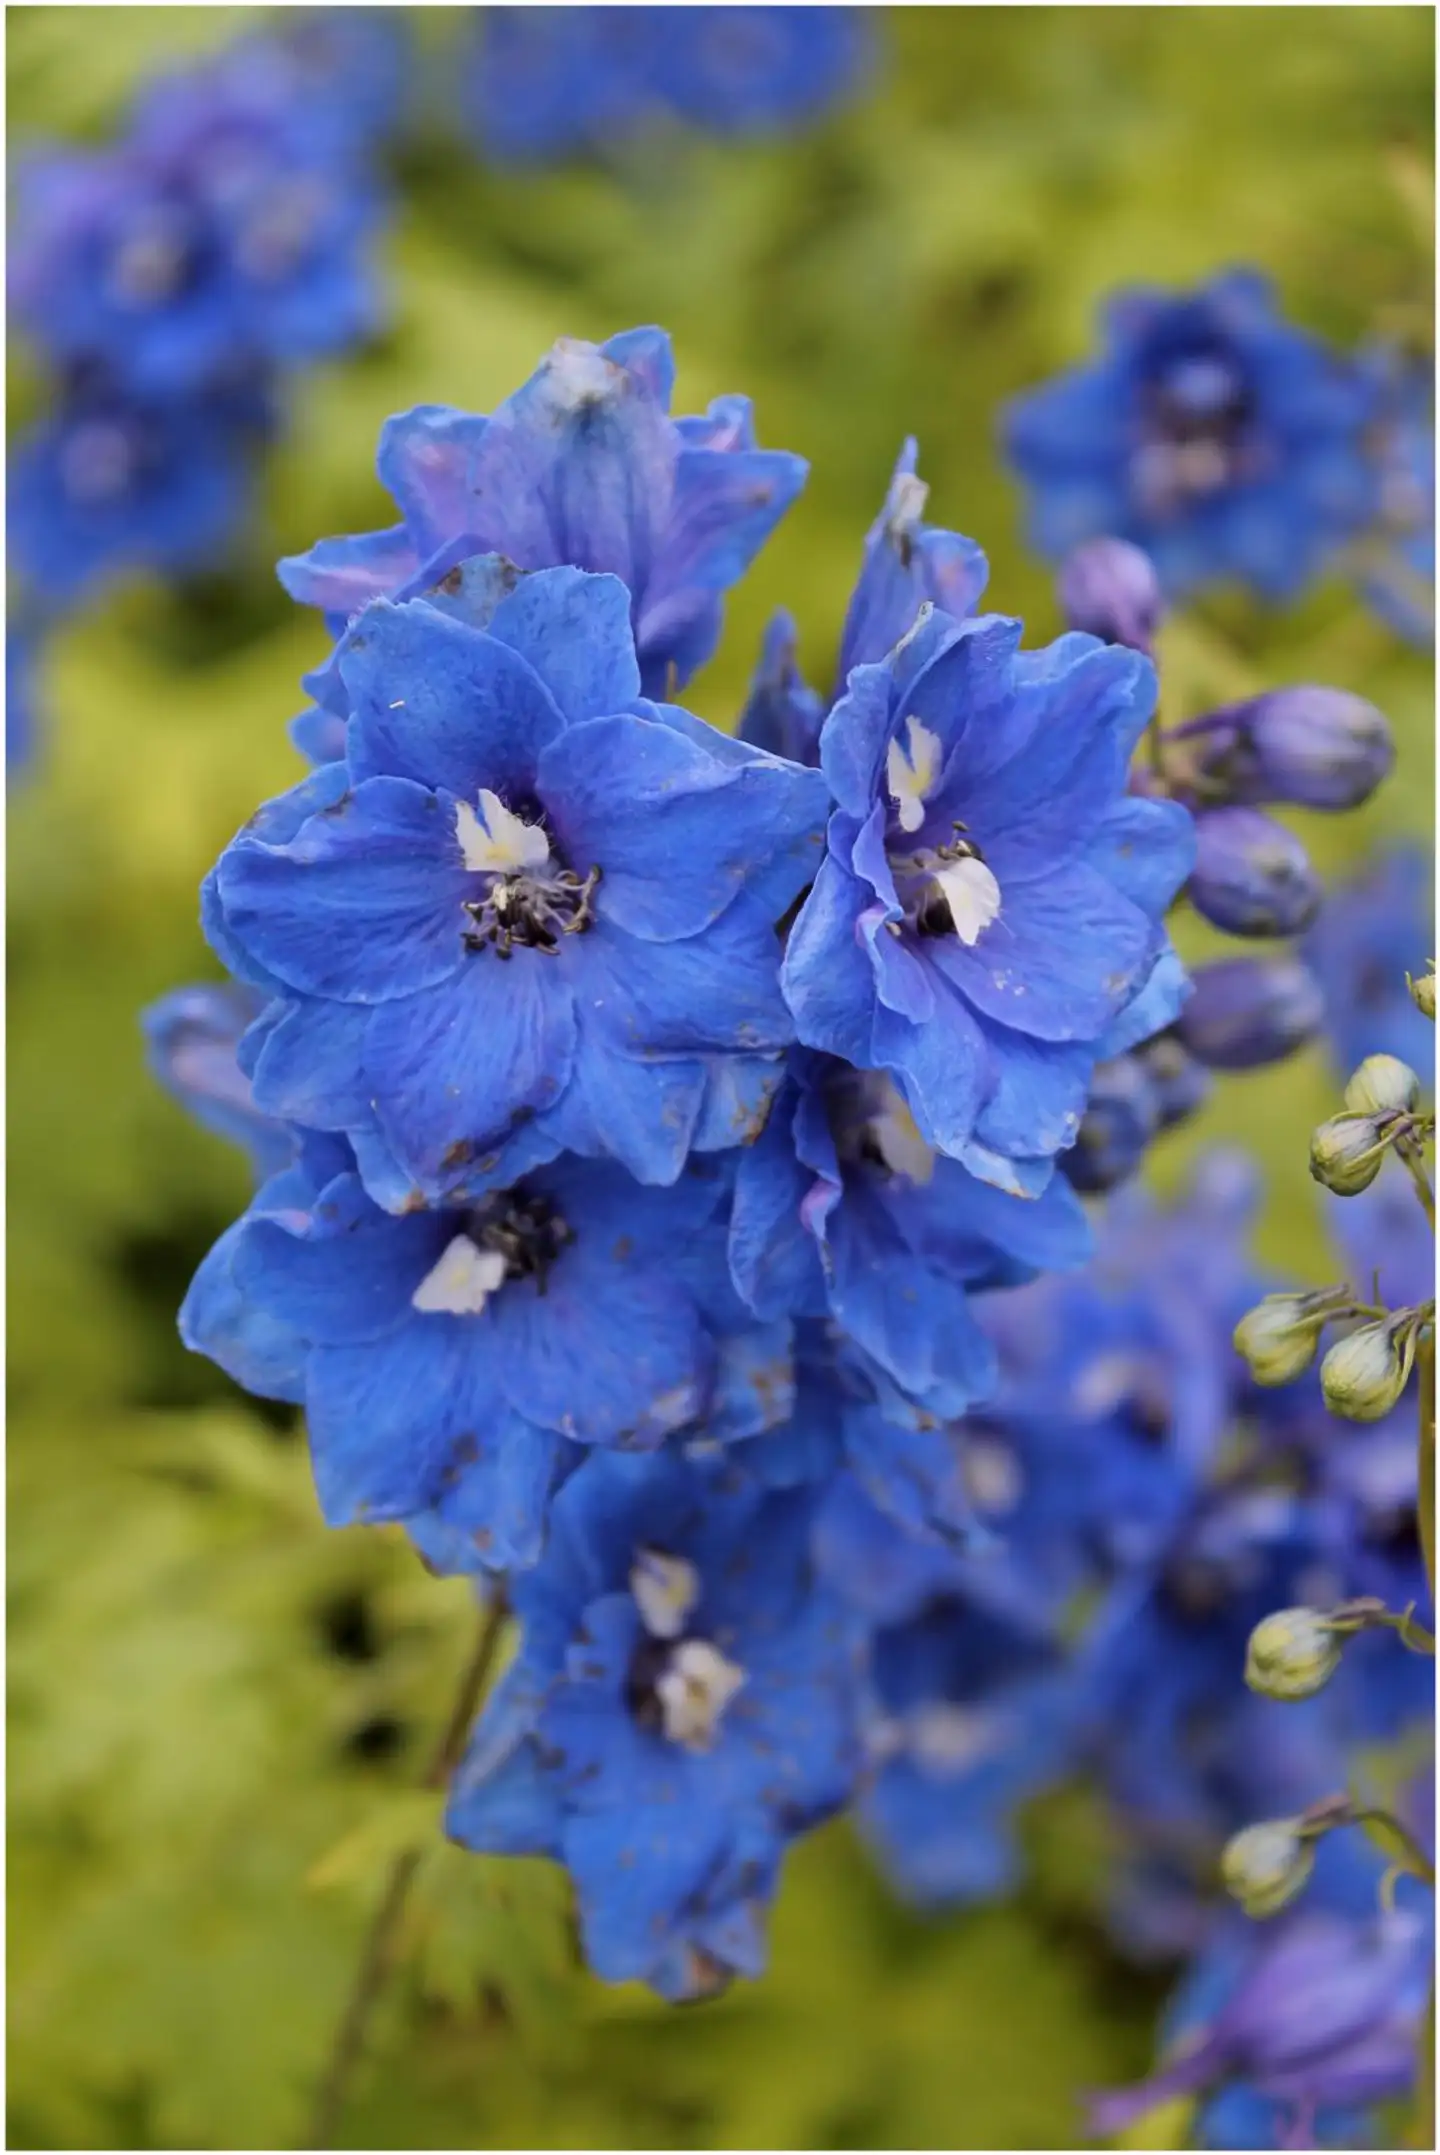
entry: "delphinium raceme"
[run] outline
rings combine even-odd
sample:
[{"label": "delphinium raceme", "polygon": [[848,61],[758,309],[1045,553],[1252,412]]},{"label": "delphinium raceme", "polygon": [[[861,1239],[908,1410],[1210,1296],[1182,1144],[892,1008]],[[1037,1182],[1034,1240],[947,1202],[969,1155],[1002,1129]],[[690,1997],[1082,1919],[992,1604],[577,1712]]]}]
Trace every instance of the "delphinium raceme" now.
[{"label": "delphinium raceme", "polygon": [[648,131],[679,128],[703,134],[746,136],[794,130],[827,113],[862,87],[873,65],[872,34],[866,10],[820,6],[578,7],[497,7],[481,9],[468,40],[462,91],[467,122],[483,155],[500,164],[532,165],[609,151]]},{"label": "delphinium raceme", "polygon": [[[763,683],[738,739],[718,733],[671,700],[715,644],[724,596],[804,481],[798,458],[758,447],[744,398],[673,419],[669,341],[647,329],[596,346],[566,342],[489,418],[429,405],[386,427],[379,462],[404,518],[391,532],[324,542],[281,573],[338,636],[299,731],[312,771],[249,821],[205,884],[203,920],[236,985],[172,999],[151,1016],[152,1055],[166,1081],[254,1151],[267,1180],[200,1269],[181,1318],[185,1336],[260,1395],[304,1402],[324,1515],[403,1523],[433,1568],[476,1573],[493,1630],[509,1606],[518,1650],[454,1776],[449,1830],[474,1847],[553,1855],[573,1875],[586,1955],[599,1972],[691,1997],[761,1965],[763,1916],[788,1842],[853,1796],[866,1754],[865,1623],[818,1562],[813,1528],[832,1489],[850,1479],[926,1560],[968,1545],[973,1513],[951,1424],[995,1382],[995,1355],[970,1299],[1084,1258],[1089,1231],[1055,1164],[1104,1046],[1172,1019],[1185,989],[1161,917],[1192,863],[1189,814],[1128,792],[1129,757],[1154,700],[1148,660],[1083,635],[1027,654],[1018,622],[974,615],[985,566],[972,542],[928,529],[898,555],[883,518],[867,546],[832,709],[793,758],[761,744]],[[1090,922],[1056,953],[1052,876]]]},{"label": "delphinium raceme", "polygon": [[[293,732],[310,773],[251,817],[205,882],[201,916],[232,983],[170,997],[148,1020],[161,1078],[256,1158],[258,1193],[201,1266],[181,1316],[185,1337],[258,1395],[304,1404],[320,1508],[331,1523],[398,1521],[432,1569],[474,1574],[483,1606],[477,1685],[512,1617],[516,1652],[466,1745],[441,1759],[451,1836],[476,1849],[552,1856],[571,1873],[585,1955],[599,1974],[694,1998],[762,1966],[764,1917],[789,1842],[851,1801],[905,1889],[922,1902],[992,1891],[1011,1873],[1015,1804],[1067,1762],[1102,1749],[1119,1609],[1165,1596],[1192,1536],[1224,1567],[1290,1530],[1217,1475],[1245,1379],[1227,1337],[1254,1289],[1240,1249],[1245,1179],[1219,1162],[1175,1219],[1123,1202],[1081,1279],[1092,1232],[1065,1164],[1104,1068],[1174,1037],[1190,992],[1164,917],[1196,869],[1195,818],[1183,787],[1157,786],[1152,662],[1107,616],[1027,652],[1020,622],[977,612],[988,570],[975,542],[930,524],[910,443],[866,543],[829,695],[805,684],[792,623],[773,622],[737,737],[718,733],[674,701],[718,641],[724,598],[804,483],[800,459],[758,446],[745,398],[676,419],[669,340],[643,329],[595,345],[567,340],[490,416],[428,404],[386,425],[377,467],[401,514],[389,530],[322,541],[280,574],[335,639]],[[1073,1606],[1100,1593],[1107,1606],[1077,1683]],[[344,2092],[344,2042],[314,2128],[323,2145]],[[1344,762],[1325,726],[1291,760]],[[1199,1686],[1214,1697],[1214,1648],[1201,1639]],[[367,1971],[389,1952],[387,1895]]]},{"label": "delphinium raceme", "polygon": [[294,369],[352,347],[379,321],[380,297],[369,252],[382,204],[372,149],[397,79],[394,32],[382,17],[335,11],[320,19],[301,16],[150,85],[136,100],[121,139],[100,149],[32,148],[19,166],[9,265],[10,320],[44,365],[48,406],[11,451],[8,513],[11,575],[30,624],[53,621],[135,567],[178,579],[223,561],[249,511],[257,451],[282,422],[286,379]]}]

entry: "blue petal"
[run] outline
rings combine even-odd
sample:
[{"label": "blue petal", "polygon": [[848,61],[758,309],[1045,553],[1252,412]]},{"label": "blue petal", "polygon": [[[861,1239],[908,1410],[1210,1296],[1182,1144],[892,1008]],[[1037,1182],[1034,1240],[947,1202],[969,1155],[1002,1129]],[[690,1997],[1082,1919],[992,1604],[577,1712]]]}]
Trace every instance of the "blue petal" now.
[{"label": "blue petal", "polygon": [[428,1191],[441,1192],[527,1115],[551,1106],[566,1088],[576,1050],[577,1028],[569,983],[553,959],[540,951],[517,950],[507,964],[487,952],[473,953],[455,976],[426,992],[394,1000],[371,1012],[364,1043],[364,1071],[382,1134],[399,1161]]},{"label": "blue petal", "polygon": [[640,675],[635,656],[628,592],[618,579],[561,567],[528,574],[494,612],[489,634],[521,655],[543,683],[568,725],[626,710],[640,694]]},{"label": "blue petal", "polygon": [[473,892],[456,837],[453,805],[407,780],[376,777],[307,821],[289,843],[270,846],[242,834],[223,855],[216,874],[227,927],[245,953],[300,993],[364,1003],[382,1002],[447,979],[464,961],[462,903]]},{"label": "blue petal", "polygon": [[603,867],[596,908],[631,933],[659,943],[692,936],[719,916],[742,888],[778,917],[818,864],[826,797],[820,774],[756,755],[743,764],[712,756],[668,726],[635,715],[597,719],[572,729],[541,758],[538,788],[569,861]]},{"label": "blue petal", "polygon": [[373,600],[389,594],[416,572],[419,557],[404,525],[380,532],[322,540],[303,554],[284,558],[277,565],[277,576],[288,594],[299,603],[316,607],[326,613],[348,617]]},{"label": "blue petal", "polygon": [[781,972],[782,989],[795,1021],[801,1041],[865,1067],[871,1063],[871,1035],[876,1003],[875,974],[856,933],[870,894],[844,864],[853,843],[853,826],[838,814],[831,821],[830,848],[788,937]]},{"label": "blue petal", "polygon": [[470,475],[489,423],[482,417],[445,405],[421,405],[387,420],[382,429],[376,459],[377,475],[400,509],[416,555],[421,559],[473,527]]},{"label": "blue petal", "polygon": [[357,782],[387,774],[451,792],[472,803],[482,786],[522,798],[532,790],[537,761],[546,744],[560,735],[565,724],[550,694],[528,662],[505,643],[475,631],[418,601],[399,606],[379,601],[351,627],[340,650],[339,664],[353,710],[348,741],[351,770]]},{"label": "blue petal", "polygon": [[307,1419],[317,1493],[326,1522],[335,1526],[366,1520],[400,1519],[432,1507],[444,1491],[447,1468],[464,1465],[468,1452],[494,1424],[498,1407],[491,1341],[473,1320],[414,1314],[387,1337],[361,1345],[318,1347],[311,1354],[307,1388]]}]

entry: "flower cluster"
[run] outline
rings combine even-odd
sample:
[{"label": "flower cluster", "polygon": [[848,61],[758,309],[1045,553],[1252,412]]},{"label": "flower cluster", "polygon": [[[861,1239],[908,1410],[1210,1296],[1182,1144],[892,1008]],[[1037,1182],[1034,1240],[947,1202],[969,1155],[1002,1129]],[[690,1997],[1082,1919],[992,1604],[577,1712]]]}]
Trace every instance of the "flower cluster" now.
[{"label": "flower cluster", "polygon": [[869,26],[859,9],[819,6],[581,7],[564,8],[489,7],[481,12],[466,64],[465,103],[470,125],[487,156],[505,163],[537,163],[607,148],[648,128],[667,123],[723,136],[763,133],[804,124],[855,92],[871,60]]},{"label": "flower cluster", "polygon": [[1177,596],[1220,581],[1242,582],[1270,602],[1287,601],[1331,567],[1351,566],[1376,608],[1417,641],[1433,633],[1433,425],[1428,368],[1405,368],[1389,354],[1344,357],[1284,320],[1263,277],[1233,269],[1188,293],[1139,287],[1114,294],[1103,309],[1103,350],[1094,362],[1014,400],[1004,418],[1004,446],[1030,497],[1030,537],[1041,552],[1056,559],[1093,537],[1121,537],[1146,550],[1166,591]]},{"label": "flower cluster", "polygon": [[[1128,560],[1070,566],[1072,630],[1037,652],[1010,618],[979,612],[987,564],[973,541],[932,525],[909,443],[865,545],[831,694],[806,684],[789,618],[773,621],[737,734],[721,734],[672,700],[716,643],[724,599],[804,481],[800,460],[757,446],[745,399],[674,418],[669,340],[642,329],[597,346],[565,341],[488,417],[427,405],[386,426],[378,466],[402,518],[389,531],[325,540],[281,572],[335,638],[295,732],[311,769],[238,832],[204,885],[202,919],[232,983],[173,996],[149,1015],[150,1054],[161,1080],[255,1158],[258,1192],[202,1264],[181,1315],[184,1338],[255,1393],[304,1405],[319,1505],[329,1522],[398,1521],[432,1570],[470,1573],[519,1634],[451,1785],[448,1831],[470,1848],[548,1856],[568,1869],[591,1966],[689,1999],[763,1965],[763,1918],[792,1840],[848,1803],[901,1892],[925,1906],[996,1893],[1014,1873],[1016,1807],[1063,1770],[1088,1769],[1126,1831],[1111,1916],[1132,1948],[1197,1956],[1188,2019],[1214,2032],[1186,2087],[1282,2106],[1312,2095],[1252,2034],[1252,1974],[1209,1888],[1225,1840],[1254,1817],[1296,1816],[1335,1787],[1348,1751],[1423,1714],[1413,1683],[1377,1678],[1355,1637],[1294,1738],[1238,1680],[1248,1634],[1267,1613],[1392,1600],[1415,1484],[1396,1477],[1383,1423],[1342,1463],[1323,1442],[1323,1400],[1257,1386],[1229,1339],[1262,1287],[1244,1248],[1253,1192],[1242,1163],[1219,1157],[1169,1213],[1126,1191],[1094,1231],[1076,1139],[1131,1067],[1183,1113],[1201,1067],[1165,913],[1204,872],[1195,834],[1214,800],[1153,725],[1156,595]],[[1239,803],[1358,792],[1325,710],[1295,725],[1229,712],[1227,778]],[[1411,1992],[1376,1988],[1374,2013],[1403,2021]],[[1369,742],[1365,791],[1389,760]]]},{"label": "flower cluster", "polygon": [[33,150],[19,168],[9,270],[10,317],[51,374],[50,408],[12,454],[8,509],[12,572],[41,616],[63,611],[133,564],[176,576],[219,558],[246,512],[254,447],[275,429],[286,372],[351,346],[375,325],[380,300],[368,251],[381,206],[372,153],[397,85],[397,34],[381,13],[340,10],[301,18],[150,86],[135,103],[124,138],[107,148]]},{"label": "flower cluster", "polygon": [[425,406],[386,427],[378,466],[403,515],[392,531],[324,542],[281,572],[337,635],[301,730],[312,771],[241,830],[205,883],[203,922],[237,985],[174,997],[150,1016],[151,1052],[165,1081],[251,1150],[267,1180],[200,1269],[181,1316],[185,1338],[261,1395],[303,1402],[324,1516],[402,1522],[433,1567],[505,1574],[522,1644],[456,1785],[451,1830],[472,1844],[558,1854],[572,1870],[594,1965],[684,1995],[758,1964],[758,1923],[787,1841],[854,1792],[868,1689],[862,1615],[817,1556],[831,1496],[853,1488],[925,1563],[946,1561],[975,1531],[954,1425],[997,1381],[979,1297],[1085,1259],[1089,1228],[1055,1160],[1072,1139],[1098,1057],[1174,1018],[1184,987],[1161,917],[1193,861],[1188,812],[1130,791],[1129,757],[1154,701],[1148,660],[1081,634],[1026,653],[1018,621],[974,614],[986,568],[974,543],[926,526],[910,449],[867,545],[832,701],[810,695],[773,634],[740,737],[722,735],[669,699],[715,644],[723,598],[804,480],[799,459],[757,447],[745,399],[674,419],[669,341],[647,329],[596,346],[566,342],[490,417]]}]

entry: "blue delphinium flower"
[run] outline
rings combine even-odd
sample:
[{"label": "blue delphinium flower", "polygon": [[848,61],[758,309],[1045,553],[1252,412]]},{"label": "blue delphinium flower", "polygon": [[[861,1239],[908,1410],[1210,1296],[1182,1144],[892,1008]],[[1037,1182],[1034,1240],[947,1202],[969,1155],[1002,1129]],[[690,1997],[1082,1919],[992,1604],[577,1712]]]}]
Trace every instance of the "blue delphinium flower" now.
[{"label": "blue delphinium flower", "polygon": [[1009,1607],[993,1607],[972,1587],[933,1598],[910,1621],[880,1630],[871,1639],[869,1661],[873,1708],[867,1731],[871,1763],[857,1805],[862,1830],[898,1891],[915,1905],[930,1908],[997,1896],[1013,1884],[1018,1868],[1014,1818],[1019,1803],[1055,1777],[1066,1756],[1070,1695],[1058,1640],[1038,1620]]},{"label": "blue delphinium flower", "polygon": [[295,1135],[287,1126],[256,1108],[249,1079],[239,1067],[237,1051],[240,1038],[265,1007],[263,994],[236,983],[199,985],[172,991],[141,1013],[149,1067],[161,1085],[206,1128],[247,1150],[261,1179],[287,1168],[295,1149]]},{"label": "blue delphinium flower", "polygon": [[763,1919],[788,1842],[844,1805],[857,1773],[855,1627],[841,1600],[815,1580],[809,1549],[812,1493],[773,1493],[732,1465],[716,1472],[665,1454],[646,1458],[591,1457],[557,1495],[544,1560],[512,1586],[521,1637],[516,1657],[484,1712],[452,1790],[446,1829],[474,1849],[553,1856],[574,1878],[585,1956],[605,1980],[643,1980],[672,1999],[702,1995],[764,1965]]},{"label": "blue delphinium flower", "polygon": [[1378,492],[1366,434],[1378,402],[1369,376],[1278,315],[1267,280],[1250,271],[1232,270],[1187,294],[1140,287],[1114,295],[1103,312],[1104,348],[1099,360],[1012,402],[1004,422],[1007,453],[1031,494],[1031,535],[1040,552],[1057,559],[1084,540],[1104,536],[1127,539],[1148,552],[1168,593],[1176,596],[1220,579],[1239,579],[1273,601],[1293,598],[1370,515]]},{"label": "blue delphinium flower", "polygon": [[764,1058],[787,1044],[791,1022],[778,990],[775,924],[813,871],[826,799],[821,778],[731,740],[678,709],[642,700],[626,591],[617,580],[560,568],[521,578],[493,557],[427,600],[372,605],[347,632],[338,661],[352,707],[344,765],[324,766],[231,843],[213,875],[211,937],[235,970],[277,993],[252,1065],[258,1103],[283,1117],[379,1134],[361,1163],[378,1197],[398,1207],[474,1193],[563,1148],[616,1155],[646,1180],[672,1180],[711,1115],[728,1144],[747,1132],[773,1078]]},{"label": "blue delphinium flower", "polygon": [[721,136],[762,133],[802,126],[857,89],[873,56],[868,24],[857,9],[828,7],[638,7],[487,8],[466,63],[466,113],[486,154],[503,162],[534,163],[606,148],[665,118]]},{"label": "blue delphinium flower", "polygon": [[761,654],[738,728],[739,737],[769,752],[809,766],[818,763],[819,738],[828,707],[822,697],[804,681],[798,665],[796,627],[791,617],[782,610],[773,616],[764,633]]},{"label": "blue delphinium flower", "polygon": [[731,1263],[740,1292],[760,1316],[829,1316],[850,1340],[915,1401],[942,1416],[955,1416],[994,1387],[993,1350],[967,1305],[970,1294],[1082,1263],[1090,1250],[1089,1226],[1069,1186],[1056,1179],[1037,1201],[1013,1197],[986,1184],[927,1145],[896,1086],[880,1072],[858,1072],[831,1058],[801,1053],[759,1139],[741,1156],[730,1235]]},{"label": "blue delphinium flower", "polygon": [[114,149],[46,154],[22,168],[11,267],[11,301],[15,322],[57,363],[98,362],[139,397],[194,395],[227,378],[237,362],[294,364],[343,348],[368,331],[376,315],[376,295],[364,251],[377,215],[374,192],[362,171],[312,124],[307,104],[275,94],[275,82],[248,64],[220,60],[155,85],[141,102],[124,143]]},{"label": "blue delphinium flower", "polygon": [[787,1406],[771,1363],[725,1364],[716,1343],[726,1325],[743,1322],[719,1263],[726,1178],[696,1169],[665,1191],[646,1191],[612,1165],[560,1161],[472,1208],[387,1215],[370,1202],[339,1141],[311,1142],[294,1168],[269,1181],[201,1266],[181,1313],[182,1336],[253,1391],[305,1403],[320,1507],[332,1525],[437,1512],[498,1569],[534,1559],[551,1490],[588,1445],[652,1448],[710,1408],[709,1433],[752,1435]]},{"label": "blue delphinium flower", "polygon": [[1055,1155],[1074,1142],[1094,1064],[1170,1022],[1183,992],[1183,978],[1132,1035],[1126,1025],[1169,949],[1160,918],[1191,866],[1192,824],[1184,808],[1127,794],[1129,758],[1154,702],[1154,670],[1135,652],[1072,633],[1040,653],[1019,652],[1020,624],[995,616],[960,622],[929,608],[883,664],[857,666],[822,732],[821,763],[836,801],[825,859],[788,942],[782,979],[802,1042],[895,1077],[925,1140],[1001,1186],[1033,1195],[1048,1181]]},{"label": "blue delphinium flower", "polygon": [[1434,1082],[1435,1027],[1416,1007],[1406,987],[1406,975],[1422,976],[1433,953],[1432,870],[1427,849],[1407,842],[1372,856],[1351,878],[1332,889],[1306,942],[1305,955],[1323,991],[1325,1027],[1339,1075],[1347,1078],[1369,1053],[1390,1053],[1414,1068],[1428,1085]]},{"label": "blue delphinium flower", "polygon": [[861,86],[873,56],[868,19],[861,8],[818,6],[710,6],[645,9],[657,96],[683,123],[723,135],[761,133],[797,127],[824,113]]},{"label": "blue delphinium flower", "polygon": [[1435,628],[1436,524],[1433,370],[1430,364],[1409,362],[1392,350],[1381,350],[1369,362],[1383,392],[1383,417],[1378,429],[1379,500],[1375,522],[1358,551],[1357,585],[1365,599],[1401,636],[1420,646],[1433,645]]},{"label": "blue delphinium flower", "polygon": [[10,456],[7,519],[11,562],[46,606],[60,609],[94,593],[106,581],[134,566],[172,574],[199,571],[219,558],[247,513],[251,489],[246,457],[265,417],[250,393],[140,402],[105,378],[83,377],[62,395],[54,411],[18,440]]},{"label": "blue delphinium flower", "polygon": [[1091,2130],[1109,2139],[1161,2105],[1187,2096],[1200,2100],[1193,2144],[1202,2148],[1356,2147],[1375,2144],[1374,2104],[1403,2095],[1413,2085],[1419,2025],[1425,2005],[1433,1925],[1421,1894],[1407,1892],[1402,1906],[1385,1913],[1377,1902],[1381,1862],[1357,1835],[1324,1840],[1303,1903],[1263,1925],[1233,1914],[1220,1918],[1164,2017],[1162,2063],[1146,2081],[1092,2102]]},{"label": "blue delphinium flower", "polygon": [[564,565],[616,575],[629,591],[644,691],[655,696],[685,682],[713,651],[720,630],[722,594],[740,577],[803,485],[807,466],[795,455],[758,449],[747,398],[718,398],[703,417],[670,417],[674,370],[669,337],[650,327],[612,338],[602,346],[562,339],[528,382],[488,417],[445,406],[422,406],[389,421],[382,433],[376,469],[403,514],[401,525],[376,533],[327,540],[280,565],[281,580],[294,599],[323,608],[335,633],[370,598],[424,590],[460,559],[494,550],[525,570]]}]

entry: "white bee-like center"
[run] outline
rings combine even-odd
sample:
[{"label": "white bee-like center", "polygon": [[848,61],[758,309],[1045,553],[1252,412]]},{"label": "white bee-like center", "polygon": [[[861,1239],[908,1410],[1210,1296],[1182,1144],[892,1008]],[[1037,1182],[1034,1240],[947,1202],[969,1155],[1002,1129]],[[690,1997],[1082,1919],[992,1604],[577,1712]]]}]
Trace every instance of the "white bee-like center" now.
[{"label": "white bee-like center", "polygon": [[940,775],[941,749],[939,737],[912,715],[905,722],[906,738],[903,746],[898,734],[888,745],[886,767],[886,782],[902,832],[914,833],[924,821],[926,799]]},{"label": "white bee-like center", "polygon": [[493,791],[483,788],[478,795],[480,815],[464,800],[456,804],[456,833],[467,870],[501,875],[542,871],[550,864],[550,847],[544,828],[527,823],[510,811]]},{"label": "white bee-like center", "polygon": [[655,1681],[655,1694],[660,1704],[666,1738],[693,1752],[703,1752],[712,1748],[726,1707],[746,1681],[745,1671],[706,1640],[683,1640],[673,1651],[667,1665]]},{"label": "white bee-like center", "polygon": [[945,899],[957,937],[965,945],[972,946],[1001,913],[1001,888],[985,861],[972,857],[966,857],[933,869],[933,879]]},{"label": "white bee-like center", "polygon": [[654,1549],[642,1548],[637,1553],[629,1575],[630,1590],[648,1634],[658,1640],[678,1639],[700,1598],[700,1581],[695,1567],[684,1559]]},{"label": "white bee-like center", "polygon": [[506,1279],[506,1259],[500,1251],[482,1249],[466,1234],[457,1234],[411,1296],[412,1308],[426,1314],[479,1315],[490,1295],[499,1289]]}]

